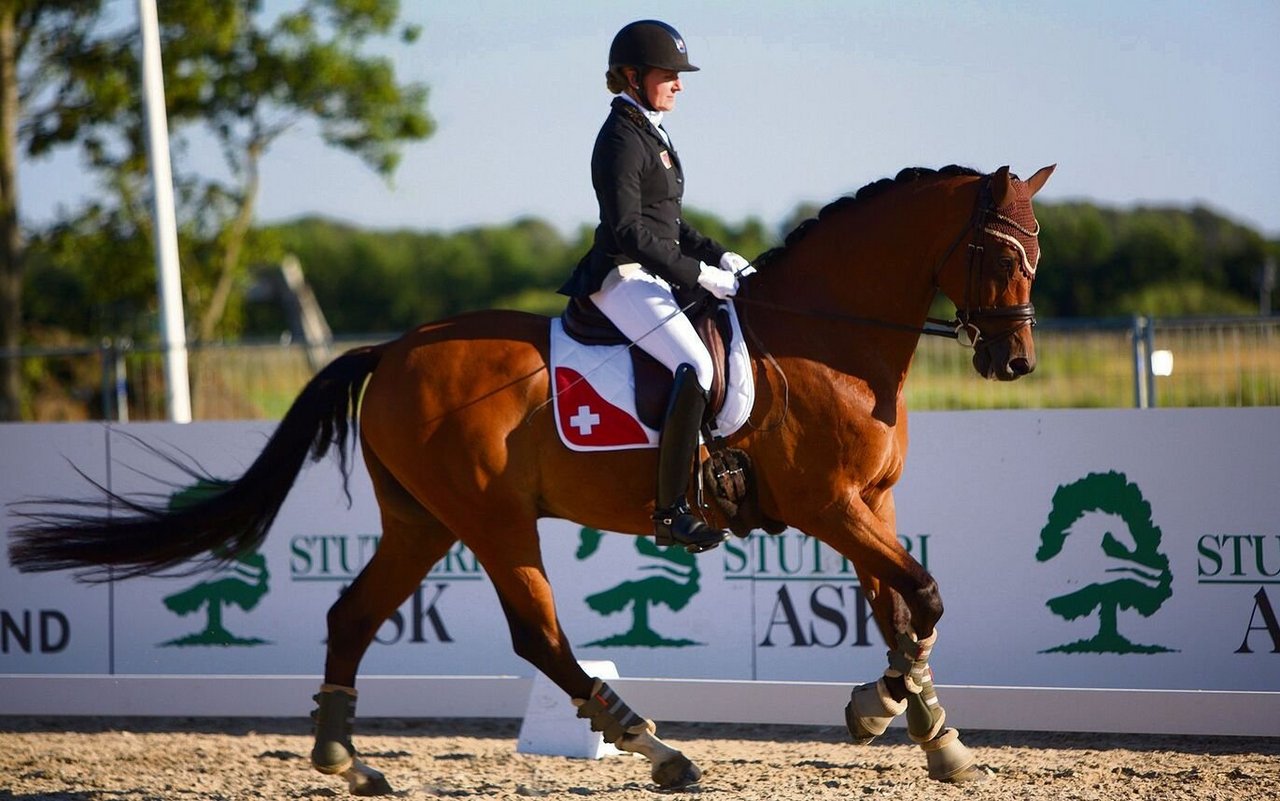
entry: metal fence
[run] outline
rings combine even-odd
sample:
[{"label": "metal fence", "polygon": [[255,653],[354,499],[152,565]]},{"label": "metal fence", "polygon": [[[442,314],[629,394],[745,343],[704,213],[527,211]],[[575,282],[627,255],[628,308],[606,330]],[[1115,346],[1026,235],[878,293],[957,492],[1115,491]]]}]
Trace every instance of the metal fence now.
[{"label": "metal fence", "polygon": [[1037,369],[1032,374],[1014,382],[975,381],[970,362],[971,353],[946,340],[927,338],[920,342],[905,391],[910,409],[1186,407],[1197,406],[1227,407],[1280,405],[1280,317],[1164,320],[1139,317],[1129,319],[1049,321],[1036,328]]},{"label": "metal fence", "polygon": [[[922,337],[905,390],[911,409],[1086,408],[1280,405],[1280,317],[1183,320],[1135,319],[1042,322],[1036,332],[1038,367],[1034,373],[1015,382],[981,381],[970,365],[971,353],[950,340]],[[162,354],[159,349],[106,340],[97,347],[50,348],[0,352],[0,359],[20,358],[24,377],[24,419],[32,421],[77,420],[165,420]],[[193,419],[279,419],[313,372],[302,344],[267,342],[191,346],[189,361]],[[367,336],[339,339],[334,351],[382,340],[386,337]]]}]

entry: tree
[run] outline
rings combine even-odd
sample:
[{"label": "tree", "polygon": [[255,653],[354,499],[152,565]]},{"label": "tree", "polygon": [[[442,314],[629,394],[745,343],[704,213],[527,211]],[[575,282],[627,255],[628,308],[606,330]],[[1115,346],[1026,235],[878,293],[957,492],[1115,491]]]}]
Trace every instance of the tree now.
[{"label": "tree", "polygon": [[[101,0],[0,0],[0,346],[14,352],[21,346],[23,334],[23,292],[26,262],[26,243],[20,220],[17,166],[20,150],[28,157],[40,157],[57,148],[75,144],[86,127],[118,111],[125,97],[112,82],[107,67],[120,55],[118,43],[104,29]],[[21,420],[21,361],[16,358],[0,359],[0,420]]]},{"label": "tree", "polygon": [[[167,107],[171,129],[181,138],[197,129],[214,138],[221,150],[230,179],[183,174],[180,191],[186,205],[184,216],[197,238],[207,244],[208,259],[194,266],[212,287],[207,295],[187,296],[198,317],[197,337],[208,341],[218,333],[246,261],[244,255],[260,190],[260,162],[279,137],[305,120],[316,124],[325,143],[352,153],[385,178],[391,177],[399,161],[401,144],[429,137],[435,126],[426,112],[426,87],[398,83],[390,60],[361,52],[368,39],[396,34],[407,43],[417,39],[417,28],[398,25],[398,0],[307,0],[269,20],[259,0],[167,0],[159,6]],[[144,180],[137,168],[141,151],[140,116],[133,114],[123,119],[123,140],[129,144],[123,158],[102,165]]]},{"label": "tree", "polygon": [[[1119,632],[1117,617],[1119,610],[1134,610],[1145,617],[1151,617],[1172,594],[1172,579],[1168,557],[1159,551],[1163,534],[1153,521],[1151,507],[1136,484],[1129,482],[1124,473],[1092,473],[1055,491],[1049,518],[1041,533],[1036,560],[1044,563],[1060,556],[1069,540],[1076,540],[1075,546],[1087,552],[1096,546],[1105,558],[1098,567],[1099,581],[1076,588],[1086,577],[1072,576],[1071,591],[1048,600],[1046,605],[1054,614],[1071,621],[1097,611],[1099,619],[1099,632],[1090,638],[1048,649],[1048,652],[1087,653],[1157,653],[1171,650],[1161,645],[1135,645]],[[1080,525],[1091,518],[1101,521],[1101,525]]]},{"label": "tree", "polygon": [[[256,550],[224,554],[228,559],[216,575],[162,598],[167,609],[180,616],[191,614],[203,607],[206,612],[205,626],[202,631],[167,641],[163,646],[251,646],[268,642],[258,637],[242,638],[228,631],[223,624],[222,610],[224,606],[236,606],[247,612],[255,608],[269,591],[270,576],[265,557]],[[197,482],[174,493],[169,500],[169,510],[174,511],[196,504],[210,496],[226,490],[226,482],[201,477]]]},{"label": "tree", "polygon": [[[677,548],[661,549],[645,538],[637,538],[635,545],[637,552],[653,561],[642,569],[666,575],[653,575],[637,580],[626,580],[613,587],[584,598],[589,608],[603,616],[612,615],[630,606],[632,611],[630,629],[626,632],[589,642],[587,646],[684,647],[701,644],[686,638],[670,639],[654,631],[650,626],[649,613],[651,606],[662,605],[676,612],[684,609],[700,589],[700,574],[694,555]],[[580,530],[580,543],[575,558],[582,562],[596,552],[604,535],[599,530],[585,527]]]}]

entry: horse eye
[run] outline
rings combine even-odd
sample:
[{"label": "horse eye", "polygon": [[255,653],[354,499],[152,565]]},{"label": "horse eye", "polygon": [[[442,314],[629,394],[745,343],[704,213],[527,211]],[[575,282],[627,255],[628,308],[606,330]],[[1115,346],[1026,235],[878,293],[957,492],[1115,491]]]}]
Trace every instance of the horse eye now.
[{"label": "horse eye", "polygon": [[1000,267],[1007,271],[1012,271],[1014,266],[1014,261],[1012,257],[1008,256],[1004,256],[999,259],[999,263]]}]

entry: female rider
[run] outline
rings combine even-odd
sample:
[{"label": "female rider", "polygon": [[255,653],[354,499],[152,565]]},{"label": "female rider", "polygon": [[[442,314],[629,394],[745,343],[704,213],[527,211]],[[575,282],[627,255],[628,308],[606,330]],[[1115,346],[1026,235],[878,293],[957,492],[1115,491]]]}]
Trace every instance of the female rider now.
[{"label": "female rider", "polygon": [[610,48],[606,87],[615,94],[609,115],[596,138],[591,163],[592,182],[599,206],[600,219],[591,249],[559,292],[574,297],[588,297],[621,332],[672,371],[675,379],[660,436],[654,526],[658,545],[680,545],[694,553],[716,547],[727,538],[729,532],[712,528],[691,512],[686,497],[713,374],[712,359],[683,310],[710,294],[721,300],[734,295],[747,260],[700,233],[682,219],[683,169],[662,123],[663,114],[674,109],[676,93],[682,90],[680,73],[699,70],[689,62],[684,41],[673,27],[653,19],[630,23],[617,33]]}]

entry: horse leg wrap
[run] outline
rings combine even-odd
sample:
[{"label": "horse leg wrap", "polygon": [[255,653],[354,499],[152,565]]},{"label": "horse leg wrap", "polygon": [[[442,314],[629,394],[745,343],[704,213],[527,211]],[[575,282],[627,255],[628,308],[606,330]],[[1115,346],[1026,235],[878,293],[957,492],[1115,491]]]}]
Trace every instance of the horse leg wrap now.
[{"label": "horse leg wrap", "polygon": [[314,745],[311,755],[312,764],[319,772],[331,775],[344,773],[351,766],[355,758],[355,750],[351,742],[357,694],[356,689],[337,685],[322,684],[320,692],[312,698],[318,705],[312,713],[314,724]]},{"label": "horse leg wrap", "polygon": [[315,741],[311,755],[312,764],[319,772],[329,775],[340,775],[347,780],[349,791],[355,796],[372,796],[390,794],[392,790],[384,775],[361,762],[351,741],[357,692],[354,688],[323,683],[320,692],[313,697],[318,706],[312,713]]},{"label": "horse leg wrap", "polygon": [[891,678],[900,677],[904,680],[907,691],[914,694],[922,691],[925,682],[931,682],[931,676],[928,664],[928,660],[937,638],[937,629],[925,640],[917,640],[913,633],[905,632],[898,635],[897,648],[888,652],[889,665],[884,675]]},{"label": "horse leg wrap", "polygon": [[606,683],[597,678],[593,687],[591,697],[587,699],[571,699],[577,708],[577,717],[588,719],[592,730],[601,733],[604,741],[614,745],[625,736],[646,733],[651,734],[656,733],[656,724],[634,713]]},{"label": "horse leg wrap", "polygon": [[906,699],[906,718],[909,737],[915,742],[921,744],[934,739],[942,731],[946,715],[938,700],[931,678],[925,681],[920,692],[908,695]]},{"label": "horse leg wrap", "polygon": [[990,772],[975,765],[975,758],[970,750],[960,742],[958,730],[948,727],[936,738],[921,744],[921,748],[925,751],[929,777],[934,780],[950,782],[986,781],[990,776]]},{"label": "horse leg wrap", "polygon": [[860,745],[868,744],[885,731],[895,717],[907,709],[908,703],[906,699],[895,701],[890,694],[883,678],[874,683],[860,685],[854,688],[845,710],[846,723],[854,742]]}]

